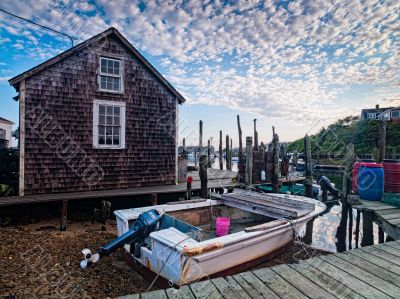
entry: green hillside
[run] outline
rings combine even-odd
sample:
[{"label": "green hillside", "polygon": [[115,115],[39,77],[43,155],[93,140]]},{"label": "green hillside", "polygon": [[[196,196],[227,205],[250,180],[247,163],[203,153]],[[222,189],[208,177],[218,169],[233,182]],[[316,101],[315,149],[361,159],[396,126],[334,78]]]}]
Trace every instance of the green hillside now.
[{"label": "green hillside", "polygon": [[[379,125],[377,121],[359,120],[359,117],[349,116],[339,120],[327,128],[324,128],[316,134],[310,136],[312,149],[312,153],[316,153],[318,150],[322,153],[345,153],[345,146],[353,142],[356,154],[369,154],[376,155],[378,146],[378,135]],[[387,123],[386,148],[386,154],[400,153],[400,124]],[[288,144],[288,151],[291,152],[295,151],[300,152],[304,152],[304,143],[303,139],[299,139]]]}]

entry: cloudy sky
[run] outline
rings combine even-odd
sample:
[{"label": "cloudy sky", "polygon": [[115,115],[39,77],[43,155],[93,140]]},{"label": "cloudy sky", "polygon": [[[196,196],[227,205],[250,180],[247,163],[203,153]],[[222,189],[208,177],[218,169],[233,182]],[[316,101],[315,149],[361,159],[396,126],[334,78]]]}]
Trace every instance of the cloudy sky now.
[{"label": "cloudy sky", "polygon": [[[2,0],[0,4],[1,8],[73,36],[80,42],[112,26],[117,28],[188,100],[180,112],[181,136],[196,142],[198,121],[203,119],[205,136],[212,137],[215,145],[221,129],[237,143],[236,115],[240,114],[244,135],[252,135],[253,118],[257,118],[260,139],[268,142],[271,138],[271,125],[275,126],[282,140],[290,141],[317,130],[341,117],[358,114],[362,107],[372,107],[378,103],[382,106],[400,104],[400,1],[351,0],[321,1],[310,0],[298,1],[121,1],[100,0],[85,2],[62,0]],[[71,42],[62,36],[53,34],[0,12],[0,116],[18,121],[18,105],[11,99],[16,93],[8,84],[8,79],[69,48]]]}]

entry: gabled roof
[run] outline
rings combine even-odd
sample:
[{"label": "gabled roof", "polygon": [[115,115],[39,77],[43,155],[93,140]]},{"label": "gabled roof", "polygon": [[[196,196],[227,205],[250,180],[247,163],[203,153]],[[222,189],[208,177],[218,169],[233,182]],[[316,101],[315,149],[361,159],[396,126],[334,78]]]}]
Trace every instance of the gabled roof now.
[{"label": "gabled roof", "polygon": [[0,122],[9,124],[13,124],[15,123],[11,121],[4,118],[0,117]]},{"label": "gabled roof", "polygon": [[125,37],[121,35],[117,29],[111,27],[103,32],[94,36],[91,38],[54,57],[10,79],[9,82],[17,91],[19,88],[19,82],[23,79],[25,79],[43,70],[68,57],[72,55],[76,52],[98,41],[103,38],[113,34],[117,37],[144,66],[172,93],[180,103],[186,102],[184,98],[163,76],[146,60],[130,43]]}]

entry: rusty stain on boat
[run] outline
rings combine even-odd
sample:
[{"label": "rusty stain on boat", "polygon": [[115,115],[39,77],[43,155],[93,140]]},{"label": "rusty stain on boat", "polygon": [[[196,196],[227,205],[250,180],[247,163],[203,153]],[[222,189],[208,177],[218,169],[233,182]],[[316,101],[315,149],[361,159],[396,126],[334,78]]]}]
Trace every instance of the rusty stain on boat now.
[{"label": "rusty stain on boat", "polygon": [[216,242],[212,243],[201,246],[191,248],[185,247],[183,249],[183,254],[187,256],[192,256],[210,251],[221,248],[224,246],[223,243],[219,242]]}]

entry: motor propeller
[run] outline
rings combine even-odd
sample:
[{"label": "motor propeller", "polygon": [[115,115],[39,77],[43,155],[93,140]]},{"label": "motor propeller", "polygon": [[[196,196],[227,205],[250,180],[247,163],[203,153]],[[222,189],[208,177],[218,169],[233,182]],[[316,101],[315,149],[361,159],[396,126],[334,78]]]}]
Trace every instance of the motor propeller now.
[{"label": "motor propeller", "polygon": [[81,261],[80,264],[81,269],[86,269],[88,265],[92,263],[96,263],[100,258],[100,254],[98,253],[92,254],[90,249],[85,248],[85,249],[82,250],[82,254],[84,255],[84,260]]}]

